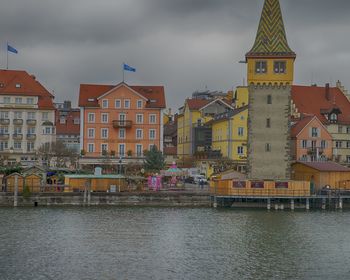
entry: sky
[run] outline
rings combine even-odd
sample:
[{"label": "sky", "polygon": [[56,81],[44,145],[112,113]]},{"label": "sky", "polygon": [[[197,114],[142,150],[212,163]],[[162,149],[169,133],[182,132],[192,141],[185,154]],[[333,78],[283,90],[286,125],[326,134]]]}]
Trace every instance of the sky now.
[{"label": "sky", "polygon": [[[77,106],[80,83],[101,84],[116,84],[122,81],[122,62],[136,68],[136,73],[126,72],[126,82],[131,85],[164,85],[168,106],[175,110],[195,91],[204,89],[227,91],[243,84],[246,74],[246,65],[239,63],[253,45],[264,0],[64,0],[1,0],[0,19],[0,68],[6,68],[6,41],[18,50],[19,54],[9,54],[9,69],[25,70],[34,75],[50,92],[54,92],[56,102],[70,100]],[[297,55],[295,74],[295,84],[309,85],[313,83],[320,85],[327,83],[334,85],[338,79],[350,89],[350,38],[349,34],[350,18],[350,0],[280,0],[289,45]]]}]

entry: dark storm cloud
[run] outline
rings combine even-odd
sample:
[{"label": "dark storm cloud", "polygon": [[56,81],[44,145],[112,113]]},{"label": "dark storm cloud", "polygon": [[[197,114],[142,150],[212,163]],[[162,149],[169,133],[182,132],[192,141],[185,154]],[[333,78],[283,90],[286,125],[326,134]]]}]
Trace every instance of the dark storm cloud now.
[{"label": "dark storm cloud", "polygon": [[[32,73],[50,89],[55,91],[56,99],[61,101],[70,97],[76,104],[80,83],[118,83],[121,79],[120,65],[124,61],[137,68],[137,73],[127,73],[127,79],[130,83],[161,84],[166,86],[168,105],[174,108],[180,105],[193,91],[207,88],[227,91],[242,83],[245,72],[245,66],[238,63],[253,44],[263,2],[262,0],[72,0],[25,0],[2,0],[0,12],[0,39],[3,47],[7,39],[20,51],[19,55],[10,55],[10,68],[25,69]],[[319,83],[334,82],[338,79],[343,80],[346,86],[350,87],[348,75],[350,62],[350,41],[348,35],[350,0],[280,0],[282,7],[289,43],[298,56],[296,64],[296,83]],[[0,58],[1,67],[5,65],[5,54],[3,50]]]}]

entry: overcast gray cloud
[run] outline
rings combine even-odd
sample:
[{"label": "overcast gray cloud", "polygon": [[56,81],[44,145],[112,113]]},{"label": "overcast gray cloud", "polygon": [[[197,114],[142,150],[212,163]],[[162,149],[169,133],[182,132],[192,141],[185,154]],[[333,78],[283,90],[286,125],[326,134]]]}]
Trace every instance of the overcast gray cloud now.
[{"label": "overcast gray cloud", "polygon": [[[0,39],[3,46],[0,59],[1,67],[5,67],[6,61],[5,45],[7,40],[20,51],[18,55],[10,55],[10,69],[24,69],[33,74],[50,90],[54,90],[57,102],[70,99],[77,103],[80,83],[119,83],[122,78],[121,65],[124,61],[137,68],[137,73],[127,73],[127,82],[131,84],[161,84],[165,86],[168,106],[176,108],[195,90],[209,89],[226,91],[242,83],[245,73],[245,65],[238,63],[253,44],[262,7],[263,0],[68,0],[2,0],[0,12]],[[350,65],[350,40],[348,35],[350,0],[280,0],[290,46],[297,54],[295,82],[301,84],[335,82],[339,79],[349,88],[350,82],[348,76]]]}]

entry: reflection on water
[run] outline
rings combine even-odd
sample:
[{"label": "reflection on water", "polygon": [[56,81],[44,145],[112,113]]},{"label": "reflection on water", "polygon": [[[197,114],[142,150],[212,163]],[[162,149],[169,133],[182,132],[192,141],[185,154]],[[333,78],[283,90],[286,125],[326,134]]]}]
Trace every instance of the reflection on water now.
[{"label": "reflection on water", "polygon": [[256,210],[232,210],[157,208],[1,208],[0,212],[0,279],[152,279],[350,279],[350,223],[349,212],[271,212]]}]

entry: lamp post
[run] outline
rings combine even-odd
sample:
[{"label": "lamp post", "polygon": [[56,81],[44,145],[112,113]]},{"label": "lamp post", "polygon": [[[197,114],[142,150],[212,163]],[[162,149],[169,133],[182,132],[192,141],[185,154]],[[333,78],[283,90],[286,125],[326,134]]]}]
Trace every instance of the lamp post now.
[{"label": "lamp post", "polygon": [[121,186],[121,177],[120,179],[121,175],[121,169],[122,161],[122,157],[120,157],[118,162],[119,164],[118,163],[118,168],[119,180],[118,178],[119,182],[118,187],[119,192],[120,192]]}]

